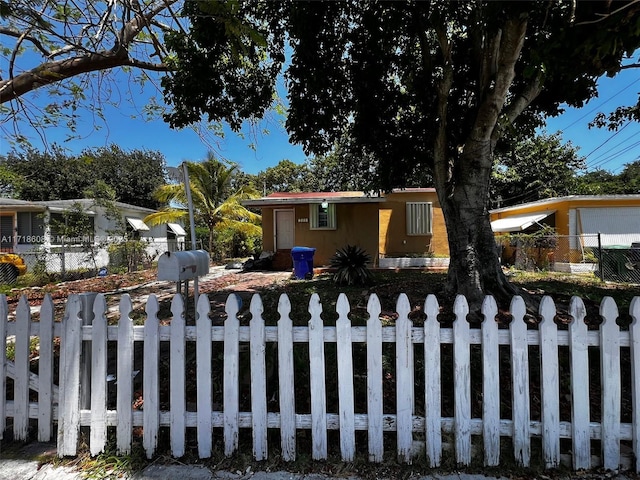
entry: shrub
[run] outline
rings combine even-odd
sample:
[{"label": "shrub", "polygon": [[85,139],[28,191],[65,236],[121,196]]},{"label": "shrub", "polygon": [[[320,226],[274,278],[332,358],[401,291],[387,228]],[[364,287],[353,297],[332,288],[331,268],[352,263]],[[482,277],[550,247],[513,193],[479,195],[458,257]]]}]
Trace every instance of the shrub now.
[{"label": "shrub", "polygon": [[343,285],[365,285],[373,283],[373,276],[367,265],[371,260],[371,256],[363,249],[354,245],[348,245],[341,249],[337,250],[335,255],[331,258],[330,263],[331,267],[338,269],[333,276],[333,281],[338,284]]}]

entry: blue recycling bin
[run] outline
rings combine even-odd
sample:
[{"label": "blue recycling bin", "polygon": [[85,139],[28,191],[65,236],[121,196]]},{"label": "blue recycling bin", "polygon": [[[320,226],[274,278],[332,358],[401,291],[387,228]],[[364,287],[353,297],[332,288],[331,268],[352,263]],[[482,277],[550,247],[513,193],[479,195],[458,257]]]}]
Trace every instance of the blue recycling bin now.
[{"label": "blue recycling bin", "polygon": [[294,276],[298,279],[307,279],[313,277],[313,258],[316,249],[309,247],[292,247],[291,254],[294,266]]}]

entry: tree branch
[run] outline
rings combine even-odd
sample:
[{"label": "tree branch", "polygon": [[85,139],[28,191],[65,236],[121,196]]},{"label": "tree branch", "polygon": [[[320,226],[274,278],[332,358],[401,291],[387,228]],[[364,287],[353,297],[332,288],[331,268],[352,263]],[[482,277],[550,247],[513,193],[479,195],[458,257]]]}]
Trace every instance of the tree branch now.
[{"label": "tree branch", "polygon": [[24,41],[27,40],[31,43],[45,56],[49,56],[50,52],[46,49],[38,39],[30,35],[25,35],[23,36],[24,32],[20,32],[9,28],[4,27],[0,27],[0,35],[5,35],[13,37],[18,38],[22,37]]},{"label": "tree branch", "polygon": [[612,12],[605,14],[601,14],[599,18],[595,20],[585,21],[576,23],[575,26],[588,25],[598,23],[604,21],[610,17],[630,7],[635,4],[640,2],[640,0],[633,0],[628,3]]}]

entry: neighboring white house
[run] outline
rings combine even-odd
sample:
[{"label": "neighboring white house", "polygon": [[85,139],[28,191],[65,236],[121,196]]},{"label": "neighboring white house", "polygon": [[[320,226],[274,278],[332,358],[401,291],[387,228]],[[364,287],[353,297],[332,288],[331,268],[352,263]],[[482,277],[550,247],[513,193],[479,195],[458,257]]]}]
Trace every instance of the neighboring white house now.
[{"label": "neighboring white house", "polygon": [[[118,225],[118,220],[110,218],[105,208],[97,205],[93,199],[61,200],[31,202],[13,199],[0,198],[0,249],[4,252],[11,252],[19,254],[24,257],[28,267],[33,266],[40,256],[50,253],[47,257],[47,271],[56,272],[77,268],[99,268],[108,266],[109,262],[108,246],[123,240],[122,225]],[[150,227],[143,222],[143,218],[156,211],[150,209],[119,202],[113,202],[125,226],[127,238],[139,239],[147,242],[146,250],[149,257],[153,259],[168,250],[172,251],[183,249],[186,233],[181,225],[173,223]],[[83,212],[90,218],[93,234],[80,238],[71,238],[63,236],[57,226],[64,222],[63,214],[76,206],[81,204]]]}]

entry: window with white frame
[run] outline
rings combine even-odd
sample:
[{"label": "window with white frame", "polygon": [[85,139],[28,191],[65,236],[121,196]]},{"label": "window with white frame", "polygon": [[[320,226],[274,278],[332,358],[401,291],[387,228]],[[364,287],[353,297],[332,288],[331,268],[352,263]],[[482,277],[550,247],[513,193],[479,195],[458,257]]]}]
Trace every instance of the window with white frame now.
[{"label": "window with white frame", "polygon": [[310,229],[315,230],[325,229],[330,230],[336,229],[336,215],[335,204],[328,203],[322,202],[324,203],[310,204]]},{"label": "window with white frame", "polygon": [[432,234],[432,202],[406,202],[406,235],[428,235]]}]

